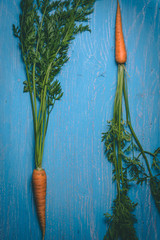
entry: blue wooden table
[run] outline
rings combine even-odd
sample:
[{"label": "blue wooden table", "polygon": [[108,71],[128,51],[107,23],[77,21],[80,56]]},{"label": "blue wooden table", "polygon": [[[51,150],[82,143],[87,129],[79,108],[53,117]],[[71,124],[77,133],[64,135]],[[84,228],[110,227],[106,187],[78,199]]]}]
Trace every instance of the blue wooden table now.
[{"label": "blue wooden table", "polygon": [[[50,119],[44,152],[43,166],[46,170],[48,178],[46,213],[46,240],[98,240],[102,240],[107,228],[103,213],[111,211],[112,202],[116,193],[116,188],[112,181],[112,166],[107,160],[104,154],[104,146],[101,142],[101,133],[106,130],[106,122],[112,118],[113,103],[117,77],[117,67],[114,56],[114,37],[116,8],[117,4],[115,0],[96,0],[95,9],[90,20],[91,33],[84,33],[78,36],[70,48],[69,53],[70,60],[64,67],[58,77],[62,84],[64,95],[61,101],[56,104]],[[31,177],[34,166],[34,148],[33,125],[29,94],[23,94],[23,81],[26,80],[25,72],[17,40],[12,33],[12,23],[18,24],[18,18],[20,11],[19,0],[0,0],[0,136],[0,240],[20,240],[41,239],[41,235],[36,214],[31,185]],[[159,59],[160,49],[160,2],[156,0],[120,0],[122,14],[123,28],[128,56],[126,68],[130,76],[128,80],[129,102],[133,126],[144,148],[152,152],[159,146],[160,140],[159,130],[160,122],[160,63]],[[135,213],[138,220],[136,227],[137,235],[140,240],[160,240],[160,216],[157,211],[149,189],[149,185],[138,186],[134,185],[129,193],[132,200],[138,203]]]}]

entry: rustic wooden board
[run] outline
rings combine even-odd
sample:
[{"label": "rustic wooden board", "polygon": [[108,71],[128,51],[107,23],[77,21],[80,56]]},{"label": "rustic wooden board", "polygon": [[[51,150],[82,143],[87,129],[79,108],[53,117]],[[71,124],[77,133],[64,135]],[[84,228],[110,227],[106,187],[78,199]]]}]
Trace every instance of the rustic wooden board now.
[{"label": "rustic wooden board", "polygon": [[[46,230],[46,239],[69,240],[94,240],[103,239],[107,227],[105,223],[103,213],[111,211],[112,201],[115,196],[115,186],[112,182],[112,167],[104,156],[104,149],[101,140],[101,134],[106,128],[106,121],[111,119],[117,74],[117,68],[114,58],[114,37],[116,6],[116,0],[96,0],[95,10],[91,17],[90,24],[92,33],[85,33],[77,37],[69,51],[70,60],[64,67],[58,77],[62,84],[64,96],[56,105],[51,116],[45,146],[43,166],[46,170],[48,178],[46,216],[47,225]],[[31,185],[31,176],[34,166],[34,144],[32,119],[29,95],[23,93],[23,82],[26,78],[17,41],[12,35],[12,23],[17,24],[20,10],[19,4],[21,0],[0,0],[0,101],[1,111],[0,118],[1,122],[0,145],[0,239],[11,240],[41,239],[41,235],[37,220]],[[160,142],[159,128],[160,118],[159,112],[160,108],[159,54],[160,20],[160,2],[156,0],[120,0],[121,5],[124,34],[126,41],[128,56],[126,67],[131,78],[128,78],[129,100],[133,126],[144,148],[154,152]],[[141,187],[133,186],[129,196],[139,203],[135,212],[139,223],[135,225],[139,239],[158,240],[160,233],[160,216],[157,211],[148,186]]]}]

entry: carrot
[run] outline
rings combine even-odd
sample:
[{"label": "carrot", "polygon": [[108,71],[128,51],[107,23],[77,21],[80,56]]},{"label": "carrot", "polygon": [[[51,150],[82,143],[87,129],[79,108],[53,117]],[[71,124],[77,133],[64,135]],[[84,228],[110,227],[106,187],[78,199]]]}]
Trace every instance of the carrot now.
[{"label": "carrot", "polygon": [[46,185],[47,179],[46,175],[45,170],[41,169],[43,170],[34,169],[32,177],[33,188],[34,190],[34,195],[37,209],[37,213],[38,217],[42,232],[43,236],[43,240],[44,239],[45,233],[45,224],[46,226],[45,220],[46,196]]},{"label": "carrot", "polygon": [[117,1],[117,8],[116,19],[115,36],[115,54],[116,62],[122,64],[126,62],[127,58],[127,54],[126,50],[125,45],[123,34],[122,27],[121,15],[120,6],[118,0]]},{"label": "carrot", "polygon": [[[107,155],[108,161],[113,164],[113,178],[117,185],[117,195],[112,207],[112,216],[109,212],[105,214],[108,225],[108,229],[104,238],[104,240],[122,239],[138,240],[134,225],[137,221],[135,216],[133,213],[137,204],[132,201],[128,195],[128,192],[131,186],[131,181],[142,185],[143,182],[146,182],[146,176],[150,183],[151,193],[154,198],[156,206],[160,212],[160,183],[159,174],[153,175],[146,154],[148,154],[153,157],[153,161],[152,166],[159,172],[159,161],[158,157],[160,153],[160,147],[153,153],[144,150],[137,136],[133,129],[131,122],[131,118],[129,108],[129,103],[127,87],[127,79],[125,76],[126,72],[124,64],[127,59],[127,55],[124,40],[122,29],[120,6],[118,0],[117,1],[116,28],[115,31],[115,57],[118,64],[118,78],[114,102],[113,118],[108,123],[107,131],[103,134],[102,139],[105,145],[105,155]],[[141,154],[146,162],[146,169],[141,162]],[[123,117],[123,102],[126,116],[126,123]],[[138,156],[135,155],[137,151]]]},{"label": "carrot", "polygon": [[[50,115],[56,102],[62,98],[63,94],[60,82],[55,78],[65,63],[69,60],[68,55],[68,47],[71,43],[77,34],[90,30],[88,23],[84,23],[89,19],[88,17],[93,11],[95,0],[82,1],[70,0],[57,1],[49,0],[38,1],[28,0],[20,0],[21,12],[19,16],[19,26],[16,27],[13,23],[13,30],[14,36],[18,38],[22,56],[25,66],[27,80],[24,83],[24,92],[29,92],[30,97],[33,120],[35,143],[35,166],[36,170],[33,171],[33,186],[35,195],[35,199],[37,207],[38,216],[44,240],[45,232],[45,207],[46,185],[46,175],[44,170],[40,170],[42,166],[43,155],[45,143],[45,138],[47,133],[49,118]],[[63,28],[63,31],[57,31],[57,28]],[[60,15],[60,18],[55,17]]]}]

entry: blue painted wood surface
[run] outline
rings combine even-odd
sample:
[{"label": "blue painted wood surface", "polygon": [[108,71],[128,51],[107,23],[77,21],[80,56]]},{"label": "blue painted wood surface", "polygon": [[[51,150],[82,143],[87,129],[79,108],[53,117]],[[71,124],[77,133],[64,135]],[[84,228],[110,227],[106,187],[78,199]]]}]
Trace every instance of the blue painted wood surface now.
[{"label": "blue painted wood surface", "polygon": [[[106,121],[112,118],[113,101],[115,92],[117,73],[117,68],[114,58],[114,39],[116,4],[116,0],[98,0],[95,5],[95,10],[91,17],[90,24],[92,33],[84,33],[76,38],[69,50],[70,59],[58,77],[62,84],[64,95],[61,101],[56,104],[50,119],[45,146],[43,164],[48,177],[46,213],[46,239],[65,240],[97,240],[103,239],[107,227],[104,221],[104,213],[110,211],[116,191],[115,186],[112,182],[112,167],[104,156],[104,148],[101,142],[101,133],[106,130]],[[33,126],[29,94],[23,94],[23,82],[25,78],[24,67],[18,47],[17,39],[12,36],[12,23],[18,24],[18,18],[20,11],[19,0],[0,0],[0,104],[1,110],[0,119],[1,123],[0,132],[0,239],[13,240],[41,239],[41,235],[36,214],[31,185],[31,177],[34,166],[34,149]],[[128,55],[126,67],[131,78],[128,78],[129,100],[133,126],[144,148],[152,151],[159,146],[160,139],[159,131],[160,119],[160,83],[159,79],[160,63],[158,56],[160,52],[160,2],[156,0],[121,0],[120,3],[122,12],[123,28]],[[136,227],[138,239],[158,240],[160,235],[160,216],[157,211],[148,185],[140,187],[134,186],[129,194],[132,200],[139,202],[135,212],[138,220]]]}]

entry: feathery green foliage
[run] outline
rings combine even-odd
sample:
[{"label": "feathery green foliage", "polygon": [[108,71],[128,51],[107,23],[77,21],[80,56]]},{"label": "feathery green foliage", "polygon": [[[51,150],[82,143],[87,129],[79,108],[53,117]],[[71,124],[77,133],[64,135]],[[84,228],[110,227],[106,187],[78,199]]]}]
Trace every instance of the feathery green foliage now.
[{"label": "feathery green foliage", "polygon": [[113,213],[112,215],[108,214],[105,215],[109,226],[109,228],[104,238],[104,240],[118,240],[120,235],[122,240],[132,240],[139,239],[136,237],[136,233],[134,227],[134,223],[138,222],[137,221],[135,217],[132,213],[134,210],[137,204],[133,203],[127,195],[127,192],[122,192],[119,197],[117,196],[118,197],[114,200],[112,209]]},{"label": "feathery green foliage", "polygon": [[[137,238],[134,226],[136,219],[133,212],[137,204],[132,202],[127,195],[131,182],[136,182],[137,184],[141,184],[148,181],[150,182],[151,192],[158,210],[160,211],[160,182],[159,178],[160,174],[160,161],[158,160],[158,156],[160,152],[160,147],[153,153],[148,152],[144,151],[132,127],[131,123],[131,119],[129,109],[128,97],[127,88],[127,82],[125,74],[125,68],[123,64],[118,64],[118,79],[114,103],[113,119],[108,122],[107,132],[102,134],[102,141],[104,141],[105,147],[105,152],[109,161],[114,165],[113,174],[113,181],[115,181],[117,186],[117,196],[113,204],[112,211],[113,209],[113,214],[105,214],[107,221],[109,225],[108,230],[104,238],[108,240],[136,240]],[[157,172],[157,175],[153,176],[146,154],[153,156],[153,161],[152,168],[155,168]],[[126,113],[126,123],[123,119],[122,104],[123,97],[124,101]],[[141,154],[145,160],[146,168],[144,166],[141,160]]]},{"label": "feathery green foliage", "polygon": [[[86,31],[90,31],[88,24],[88,17],[93,11],[93,7],[95,0],[66,0],[62,1],[38,0],[22,0],[20,4],[21,9],[21,13],[19,17],[19,26],[17,27],[13,26],[14,35],[19,39],[19,46],[21,50],[22,56],[25,66],[27,79],[24,83],[24,92],[29,92],[31,101],[34,125],[35,143],[35,160],[37,169],[42,167],[42,161],[45,138],[50,114],[56,101],[61,99],[63,94],[60,82],[56,78],[62,67],[69,59],[67,54],[68,52],[69,46],[77,34]],[[40,104],[40,107],[37,103],[37,100]]]}]

